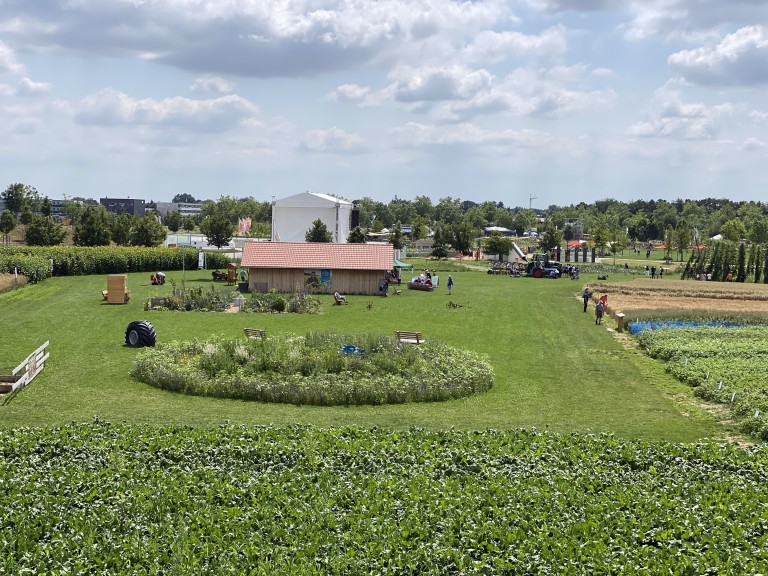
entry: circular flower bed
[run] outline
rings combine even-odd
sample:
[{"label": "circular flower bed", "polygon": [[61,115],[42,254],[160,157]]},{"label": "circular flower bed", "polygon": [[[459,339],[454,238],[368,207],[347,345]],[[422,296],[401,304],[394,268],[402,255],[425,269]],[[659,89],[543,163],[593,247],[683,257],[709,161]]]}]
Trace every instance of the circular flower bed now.
[{"label": "circular flower bed", "polygon": [[214,338],[203,340],[170,342],[138,352],[131,375],[142,381],[157,387],[189,394],[268,402],[314,405],[351,405],[438,401],[463,397],[490,389],[493,384],[493,369],[485,356],[430,341],[419,346],[398,344],[395,338],[377,335],[346,335],[310,332],[307,336],[271,337],[262,340]]}]

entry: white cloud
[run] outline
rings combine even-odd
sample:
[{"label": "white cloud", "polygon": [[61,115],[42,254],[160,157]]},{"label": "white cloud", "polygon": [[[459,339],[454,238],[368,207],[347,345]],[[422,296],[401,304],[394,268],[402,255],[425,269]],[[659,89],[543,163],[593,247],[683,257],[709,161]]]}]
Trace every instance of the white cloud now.
[{"label": "white cloud", "polygon": [[370,91],[370,87],[363,87],[356,84],[345,84],[339,86],[331,93],[327,97],[328,99],[336,101],[359,102],[363,102]]},{"label": "white cloud", "polygon": [[15,52],[4,43],[5,42],[0,41],[0,73],[22,74],[24,71],[24,67],[17,60]]},{"label": "white cloud", "polygon": [[424,67],[420,68],[402,67],[392,72],[390,76],[395,81],[391,87],[395,100],[406,103],[462,99],[467,99],[489,88],[493,82],[493,75],[486,70],[471,70],[458,66],[448,66],[437,68]]},{"label": "white cloud", "polygon": [[669,57],[668,62],[672,71],[689,82],[711,86],[761,86],[768,85],[768,30],[762,26],[748,26],[724,37],[717,45],[678,52]]},{"label": "white cloud", "polygon": [[354,133],[350,133],[336,127],[325,130],[312,130],[307,132],[302,139],[299,145],[299,149],[305,153],[337,153],[349,155],[368,153],[370,150],[362,144],[360,135]]},{"label": "white cloud", "polygon": [[154,0],[150,2],[70,3],[63,9],[51,0],[4,0],[5,21],[1,26],[16,45],[35,51],[63,50],[91,57],[137,57],[169,64],[195,73],[267,77],[308,75],[354,67],[376,65],[401,55],[423,54],[424,46],[437,37],[458,48],[477,31],[491,28],[510,13],[505,0],[484,0],[476,2],[456,2],[452,0],[363,0],[342,2],[310,0],[273,0],[269,2],[238,0],[215,2],[208,0]]},{"label": "white cloud", "polygon": [[35,82],[25,77],[18,81],[16,92],[16,95],[23,96],[35,96],[49,93],[52,88],[51,84],[43,82]]},{"label": "white cloud", "polygon": [[234,91],[233,85],[221,77],[211,76],[197,77],[189,89],[194,93],[210,93],[227,94]]},{"label": "white cloud", "polygon": [[561,25],[544,31],[538,35],[529,35],[514,31],[499,31],[487,30],[479,32],[461,53],[461,59],[467,62],[497,62],[514,58],[547,58],[560,55],[567,51],[567,41],[565,31]]},{"label": "white cloud", "polygon": [[432,146],[476,145],[486,147],[536,148],[549,145],[554,139],[551,135],[543,132],[532,130],[484,130],[470,123],[457,124],[449,127],[410,122],[392,131],[400,147],[413,148]]},{"label": "white cloud", "polygon": [[734,116],[734,106],[727,103],[711,107],[701,103],[684,103],[679,92],[666,89],[659,89],[656,94],[654,108],[646,120],[631,125],[628,129],[628,135],[632,137],[655,137],[686,140],[712,140],[717,138],[723,121]]},{"label": "white cloud", "polygon": [[569,88],[570,83],[582,87],[588,83],[591,76],[590,70],[585,66],[557,66],[535,70],[527,68],[518,68],[501,81],[487,70],[472,70],[455,65],[437,68],[427,67],[417,68],[401,67],[389,74],[394,81],[382,93],[388,97],[407,106],[409,111],[419,113],[431,113],[438,119],[449,122],[466,121],[476,116],[508,112],[515,115],[533,115],[557,117],[596,108],[613,106],[616,96],[612,90],[590,90]]},{"label": "white cloud", "polygon": [[632,0],[627,2],[634,13],[634,18],[627,30],[627,36],[632,39],[643,39],[657,36],[668,39],[677,39],[698,41],[719,36],[724,25],[735,27],[747,26],[755,23],[768,21],[768,3],[761,0]]},{"label": "white cloud", "polygon": [[584,12],[602,11],[621,8],[627,3],[626,0],[524,0],[527,4],[537,9],[552,13],[557,13],[569,11]]},{"label": "white cloud", "polygon": [[749,138],[742,143],[740,150],[746,152],[751,152],[764,153],[768,151],[768,144],[762,140],[753,137]]},{"label": "white cloud", "polygon": [[257,107],[247,100],[233,95],[220,97],[216,99],[196,100],[180,97],[161,99],[134,99],[123,93],[108,89],[83,99],[75,108],[75,120],[80,124],[113,125],[141,125],[159,127],[163,126],[214,133],[227,131],[259,113]]}]

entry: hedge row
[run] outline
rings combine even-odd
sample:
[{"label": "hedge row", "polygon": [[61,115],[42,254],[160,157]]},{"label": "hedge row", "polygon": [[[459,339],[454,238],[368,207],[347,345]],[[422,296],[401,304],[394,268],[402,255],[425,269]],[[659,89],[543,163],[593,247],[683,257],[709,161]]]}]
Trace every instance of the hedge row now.
[{"label": "hedge row", "polygon": [[[15,266],[34,283],[52,275],[59,276],[122,273],[188,269],[193,270],[198,268],[198,250],[191,248],[157,248],[108,246],[104,247],[55,246],[51,247],[0,247],[0,270],[12,273]],[[213,253],[206,253],[207,268],[225,268],[229,261],[225,254]]]},{"label": "hedge row", "polygon": [[6,253],[6,248],[0,249],[0,273],[13,274],[15,269],[20,274],[28,278],[29,282],[39,282],[50,276],[52,271],[50,261],[42,256],[19,253]]}]

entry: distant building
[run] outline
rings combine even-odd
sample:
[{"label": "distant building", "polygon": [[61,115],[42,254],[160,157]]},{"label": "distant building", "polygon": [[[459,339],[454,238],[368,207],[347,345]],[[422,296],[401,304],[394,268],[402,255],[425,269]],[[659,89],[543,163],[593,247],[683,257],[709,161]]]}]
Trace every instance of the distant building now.
[{"label": "distant building", "polygon": [[187,217],[199,215],[202,210],[202,203],[192,203],[170,202],[156,202],[157,207],[156,210],[159,215],[163,217],[172,212],[178,212],[183,217]]},{"label": "distant building", "polygon": [[272,207],[272,240],[283,242],[304,242],[307,231],[311,228],[314,221],[320,219],[331,233],[333,243],[346,243],[351,228],[353,207],[352,203],[329,195],[306,192],[274,201]]},{"label": "distant building", "polygon": [[62,199],[49,199],[51,210],[50,214],[55,220],[60,222],[65,219],[64,209],[64,205],[65,201]]},{"label": "distant building", "polygon": [[497,232],[503,236],[516,236],[514,231],[504,227],[494,226],[484,227],[484,235],[489,236],[495,232]]},{"label": "distant building", "polygon": [[145,201],[142,199],[135,199],[101,198],[100,202],[106,209],[108,211],[119,215],[123,213],[143,217],[145,214]]},{"label": "distant building", "polygon": [[583,223],[578,221],[572,220],[568,220],[570,221],[566,221],[566,225],[570,225],[572,229],[573,233],[573,240],[579,240],[583,239],[584,234],[584,230]]}]

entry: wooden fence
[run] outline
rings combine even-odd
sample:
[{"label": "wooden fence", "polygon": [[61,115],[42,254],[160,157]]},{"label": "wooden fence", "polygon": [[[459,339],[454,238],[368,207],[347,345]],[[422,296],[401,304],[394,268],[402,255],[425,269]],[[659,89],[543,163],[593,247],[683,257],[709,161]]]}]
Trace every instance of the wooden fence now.
[{"label": "wooden fence", "polygon": [[18,366],[14,369],[10,375],[4,375],[0,374],[0,393],[5,393],[14,392],[28,385],[45,367],[45,362],[49,357],[47,350],[50,341],[47,341],[32,353]]}]

